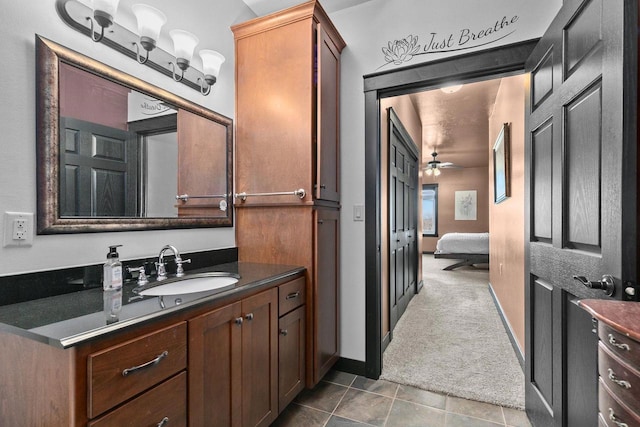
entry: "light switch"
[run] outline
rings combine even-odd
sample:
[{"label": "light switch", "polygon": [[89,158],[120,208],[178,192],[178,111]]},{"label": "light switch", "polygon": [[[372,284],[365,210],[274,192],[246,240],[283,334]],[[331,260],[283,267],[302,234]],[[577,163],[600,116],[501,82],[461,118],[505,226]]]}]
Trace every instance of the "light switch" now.
[{"label": "light switch", "polygon": [[353,220],[356,221],[364,221],[364,205],[354,205],[354,213]]}]

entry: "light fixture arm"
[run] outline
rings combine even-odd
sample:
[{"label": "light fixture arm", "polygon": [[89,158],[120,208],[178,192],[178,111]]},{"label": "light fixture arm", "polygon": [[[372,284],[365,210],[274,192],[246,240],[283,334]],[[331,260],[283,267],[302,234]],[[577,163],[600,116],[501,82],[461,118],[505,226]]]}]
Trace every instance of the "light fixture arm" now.
[{"label": "light fixture arm", "polygon": [[184,77],[184,72],[186,70],[181,67],[181,75],[178,77],[175,72],[175,67],[173,63],[174,62],[169,62],[169,65],[172,71],[172,77],[174,81],[178,82],[182,81]]},{"label": "light fixture arm", "polygon": [[197,79],[197,80],[200,85],[201,90],[201,94],[205,96],[209,95],[210,94],[212,85],[206,84],[204,80],[200,78]]},{"label": "light fixture arm", "polygon": [[104,31],[105,27],[104,26],[100,26],[101,30],[99,35],[95,36],[94,27],[94,22],[92,18],[90,17],[86,17],[87,21],[89,21],[90,34],[90,38],[95,42],[100,42],[104,37]]},{"label": "light fixture arm", "polygon": [[148,61],[149,57],[149,54],[150,50],[146,50],[146,56],[144,57],[141,56],[139,51],[139,47],[138,43],[135,42],[131,44],[134,46],[135,46],[136,54],[136,59],[140,64],[144,64]]}]

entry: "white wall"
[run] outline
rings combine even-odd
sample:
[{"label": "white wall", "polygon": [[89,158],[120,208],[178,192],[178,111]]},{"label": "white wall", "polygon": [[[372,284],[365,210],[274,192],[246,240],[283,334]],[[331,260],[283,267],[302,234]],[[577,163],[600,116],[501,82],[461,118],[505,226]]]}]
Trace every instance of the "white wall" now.
[{"label": "white wall", "polygon": [[[8,61],[4,76],[0,81],[0,121],[2,135],[0,139],[0,224],[4,227],[4,211],[36,213],[35,116],[35,33],[45,37],[227,116],[234,117],[234,46],[230,25],[255,17],[241,0],[218,0],[214,4],[206,0],[190,0],[186,3],[167,0],[149,0],[148,3],[164,11],[168,17],[159,46],[172,50],[167,31],[176,28],[188,29],[200,38],[200,46],[219,50],[226,58],[217,83],[209,96],[205,97],[193,90],[124,56],[68,27],[57,15],[54,0],[40,0],[19,2],[4,2],[0,20],[0,50]],[[110,244],[124,244],[119,253],[123,259],[156,255],[163,245],[171,243],[184,252],[235,246],[234,228],[175,230],[35,236],[32,247],[0,247],[0,276],[102,262]],[[134,22],[129,8],[137,0],[121,0],[116,21],[128,23]]]},{"label": "white wall", "polygon": [[341,157],[343,161],[341,171],[341,199],[343,207],[341,217],[341,300],[349,303],[341,305],[341,357],[365,361],[365,244],[364,223],[353,222],[353,205],[364,203],[365,184],[364,179],[364,109],[363,76],[458,54],[466,51],[418,55],[398,65],[386,63],[382,48],[395,40],[403,39],[410,35],[418,36],[417,44],[423,49],[435,32],[440,39],[450,40],[451,48],[468,47],[473,43],[459,43],[465,29],[477,32],[485,28],[495,28],[495,23],[505,16],[509,19],[518,15],[516,22],[506,30],[495,32],[495,37],[484,37],[482,42],[491,41],[514,30],[511,34],[491,44],[472,50],[478,50],[533,39],[541,36],[560,7],[562,0],[542,0],[534,2],[525,0],[494,0],[490,1],[460,0],[453,2],[426,2],[422,0],[372,0],[361,5],[332,13],[331,18],[347,44],[342,54],[341,71]]},{"label": "white wall", "polygon": [[[495,28],[495,22],[518,15],[514,32],[493,44],[479,49],[536,38],[542,34],[561,4],[561,0],[494,0],[490,1],[460,0],[453,2],[426,2],[422,0],[373,0],[332,14],[331,17],[347,44],[342,57],[341,146],[342,166],[341,285],[342,289],[341,336],[341,356],[360,361],[365,359],[365,295],[364,222],[353,222],[353,205],[364,204],[364,115],[363,75],[454,55],[458,52],[414,56],[398,65],[386,65],[382,49],[391,42],[411,35],[418,36],[417,42],[423,49],[433,33],[453,44],[460,45],[461,30],[469,29],[476,32],[486,28]],[[165,29],[185,28],[199,35],[202,45],[219,50],[227,58],[212,94],[203,98],[193,90],[143,66],[100,44],[95,44],[62,22],[55,13],[54,0],[6,2],[0,15],[0,47],[8,63],[0,81],[2,135],[0,139],[0,211],[36,212],[35,139],[35,65],[34,34],[40,34],[61,44],[230,117],[234,116],[233,36],[228,26],[251,19],[254,15],[241,0],[193,0],[178,2],[167,0],[147,0],[170,17]],[[35,236],[33,246],[28,248],[0,248],[0,275],[5,275],[102,262],[108,245],[123,244],[120,253],[123,259],[155,255],[162,245],[170,243],[185,251],[230,247],[235,244],[233,228],[84,234],[80,235]],[[128,10],[136,0],[121,0],[120,10]],[[160,46],[171,46],[164,31]],[[495,37],[502,37],[507,32],[499,31]],[[456,47],[469,47],[470,41]],[[132,19],[124,13],[123,20]]]}]

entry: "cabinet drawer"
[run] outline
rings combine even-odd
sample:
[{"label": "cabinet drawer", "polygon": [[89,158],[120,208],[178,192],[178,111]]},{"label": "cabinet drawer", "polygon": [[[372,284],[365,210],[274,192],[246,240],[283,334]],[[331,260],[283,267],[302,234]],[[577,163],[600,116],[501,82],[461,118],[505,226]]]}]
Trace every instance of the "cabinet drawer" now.
[{"label": "cabinet drawer", "polygon": [[187,426],[187,373],[183,372],[168,380],[104,416],[88,424],[91,427],[124,426],[152,426],[165,425],[173,427]]},{"label": "cabinet drawer", "polygon": [[627,336],[618,332],[611,328],[603,322],[598,322],[598,334],[600,339],[611,351],[613,353],[628,361],[635,366],[640,366],[640,344]]},{"label": "cabinet drawer", "polygon": [[305,278],[299,278],[279,286],[278,288],[279,302],[279,317],[300,306],[305,303]]},{"label": "cabinet drawer", "polygon": [[599,343],[598,368],[601,380],[605,383],[609,390],[623,402],[629,406],[633,411],[640,411],[640,373],[611,352],[606,345],[601,342]]},{"label": "cabinet drawer", "polygon": [[181,323],[107,349],[89,355],[87,361],[88,387],[88,409],[89,417],[93,418],[120,403],[144,391],[186,368],[187,356],[186,323]]},{"label": "cabinet drawer", "polygon": [[629,408],[616,397],[604,382],[602,376],[599,380],[599,400],[600,424],[611,427],[620,427],[624,425],[628,427],[640,427],[640,418]]}]

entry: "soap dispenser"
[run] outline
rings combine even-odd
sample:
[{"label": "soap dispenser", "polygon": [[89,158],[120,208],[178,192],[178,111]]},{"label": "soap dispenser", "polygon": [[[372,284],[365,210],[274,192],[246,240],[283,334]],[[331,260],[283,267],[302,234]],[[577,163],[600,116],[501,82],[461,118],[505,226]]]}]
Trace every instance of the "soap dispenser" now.
[{"label": "soap dispenser", "polygon": [[116,248],[123,245],[114,245],[109,247],[109,252],[107,255],[107,260],[104,265],[103,270],[103,290],[116,290],[122,288],[123,280],[122,269],[122,265],[119,259],[119,255]]}]

